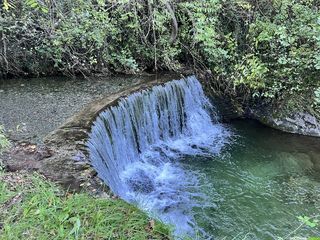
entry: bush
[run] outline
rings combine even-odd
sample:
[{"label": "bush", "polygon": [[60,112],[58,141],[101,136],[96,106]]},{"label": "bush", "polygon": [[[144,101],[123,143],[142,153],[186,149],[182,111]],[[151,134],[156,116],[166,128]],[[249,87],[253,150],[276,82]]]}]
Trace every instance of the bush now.
[{"label": "bush", "polygon": [[58,73],[69,75],[78,75],[106,74],[112,72],[136,73],[145,70],[178,70],[185,65],[201,70],[210,69],[214,77],[214,84],[232,94],[238,91],[244,91],[247,95],[271,98],[277,98],[287,91],[294,93],[310,88],[314,89],[319,82],[320,68],[320,27],[319,0],[264,0],[260,1],[244,0],[170,1],[163,0],[145,1],[101,1],[70,0],[44,1],[31,0],[17,1],[12,0],[12,5],[6,6],[0,18],[0,33],[2,40],[0,67],[1,75],[36,75]]}]

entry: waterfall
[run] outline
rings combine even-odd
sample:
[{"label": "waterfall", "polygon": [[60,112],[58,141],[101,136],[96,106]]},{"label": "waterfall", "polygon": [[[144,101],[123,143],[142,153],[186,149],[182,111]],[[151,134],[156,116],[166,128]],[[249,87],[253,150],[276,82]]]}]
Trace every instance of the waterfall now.
[{"label": "waterfall", "polygon": [[136,204],[141,208],[168,223],[176,226],[176,234],[182,234],[193,235],[196,223],[191,213],[191,208],[198,205],[195,199],[206,198],[201,194],[197,193],[197,189],[200,185],[196,172],[191,172],[181,166],[180,162],[183,157],[197,155],[218,154],[228,139],[228,130],[222,125],[218,123],[214,108],[204,94],[201,84],[192,76],[185,79],[171,81],[162,85],[155,86],[151,89],[138,92],[121,99],[116,106],[110,107],[99,115],[93,125],[88,144],[91,161],[99,176],[112,190],[117,195],[129,202]]}]

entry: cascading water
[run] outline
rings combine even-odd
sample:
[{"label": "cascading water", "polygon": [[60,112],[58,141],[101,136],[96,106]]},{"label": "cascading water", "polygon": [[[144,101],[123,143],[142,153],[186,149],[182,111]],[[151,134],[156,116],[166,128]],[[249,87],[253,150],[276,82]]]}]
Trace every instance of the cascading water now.
[{"label": "cascading water", "polygon": [[166,222],[175,226],[175,235],[185,235],[194,236],[195,232],[201,230],[197,228],[191,209],[204,203],[206,196],[197,190],[203,184],[208,184],[199,181],[197,173],[183,168],[180,163],[182,157],[198,155],[205,156],[219,153],[229,137],[229,131],[219,124],[213,107],[205,96],[198,80],[194,76],[184,79],[171,81],[161,86],[156,86],[149,90],[138,92],[120,100],[117,106],[110,107],[99,115],[92,128],[88,144],[92,164],[97,171],[100,178],[104,180],[113,192],[128,202],[136,204],[142,209]]}]

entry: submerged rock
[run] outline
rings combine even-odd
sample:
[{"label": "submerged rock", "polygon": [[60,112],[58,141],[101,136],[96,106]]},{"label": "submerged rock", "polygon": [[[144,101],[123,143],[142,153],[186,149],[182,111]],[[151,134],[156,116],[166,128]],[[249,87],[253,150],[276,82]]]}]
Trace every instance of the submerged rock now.
[{"label": "submerged rock", "polygon": [[312,169],[314,165],[311,160],[310,156],[308,154],[302,153],[294,153],[282,152],[278,155],[280,167],[284,173],[300,173],[304,171]]},{"label": "submerged rock", "polygon": [[305,176],[298,175],[296,176],[291,176],[284,182],[283,182],[281,191],[283,191],[283,196],[285,196],[285,201],[293,202],[297,202],[301,204],[316,204],[319,202],[320,198],[320,185],[319,181],[313,180]]},{"label": "submerged rock", "polygon": [[294,174],[300,174],[306,171],[311,170],[315,168],[315,161],[313,160],[311,155],[305,153],[293,152],[280,152],[273,157],[277,160],[276,161],[264,162],[262,168],[260,164],[250,167],[249,171],[253,176],[258,177],[264,179],[271,179],[275,177],[280,175],[284,175],[288,176]]},{"label": "submerged rock", "polygon": [[320,154],[314,151],[312,151],[308,154],[310,154],[312,163],[314,164],[314,168],[317,172],[318,171],[320,170]]}]

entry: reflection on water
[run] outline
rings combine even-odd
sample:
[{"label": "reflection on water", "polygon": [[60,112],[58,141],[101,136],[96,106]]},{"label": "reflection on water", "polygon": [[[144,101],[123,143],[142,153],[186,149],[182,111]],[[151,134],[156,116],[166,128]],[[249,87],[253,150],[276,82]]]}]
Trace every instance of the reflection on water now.
[{"label": "reflection on water", "polygon": [[236,136],[233,142],[221,155],[213,157],[187,157],[182,161],[185,169],[198,173],[202,183],[199,187],[199,191],[206,193],[210,202],[194,209],[199,226],[216,239],[277,239],[281,237],[292,236],[306,237],[311,236],[320,236],[320,228],[312,228],[304,226],[293,232],[301,224],[297,216],[315,216],[320,214],[320,139],[288,134],[267,128],[255,122],[246,120],[247,121],[236,121],[231,125]]}]

